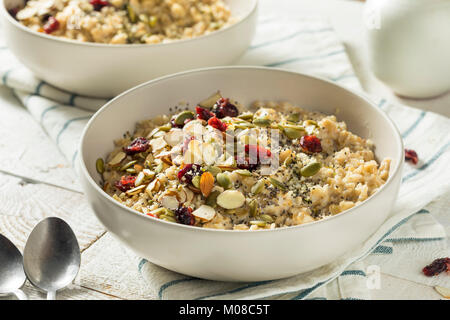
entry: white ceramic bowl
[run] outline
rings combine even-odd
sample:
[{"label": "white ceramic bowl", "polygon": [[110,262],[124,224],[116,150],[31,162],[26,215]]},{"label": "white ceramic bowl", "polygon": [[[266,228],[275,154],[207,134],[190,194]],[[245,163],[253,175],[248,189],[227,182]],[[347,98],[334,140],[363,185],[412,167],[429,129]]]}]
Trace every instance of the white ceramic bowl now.
[{"label": "white ceramic bowl", "polygon": [[257,0],[226,0],[234,17],[239,20],[235,24],[207,35],[187,40],[182,40],[164,44],[137,44],[115,45],[82,42],[60,38],[33,31],[17,22],[6,10],[16,6],[24,0],[1,0],[0,11],[0,20],[3,26],[7,45],[19,60],[39,78],[59,88],[83,95],[108,98],[116,95],[134,86],[157,77],[194,68],[208,67],[231,64],[245,52],[253,37],[256,26],[257,14]]},{"label": "white ceramic bowl", "polygon": [[[231,281],[256,281],[283,278],[311,270],[331,262],[367,239],[387,219],[399,189],[403,159],[402,140],[395,126],[384,113],[370,101],[331,82],[307,75],[274,69],[251,67],[223,67],[196,70],[165,77],[143,84],[120,95],[100,109],[89,122],[81,138],[79,169],[82,185],[93,209],[101,223],[122,242],[141,256],[158,265],[177,272],[201,278]],[[294,227],[257,231],[238,231],[205,229],[167,222],[138,213],[117,202],[104,192],[97,183],[100,179],[95,167],[96,159],[107,155],[113,148],[112,141],[128,130],[133,131],[136,121],[162,114],[181,101],[188,101],[192,107],[218,89],[226,96],[246,104],[258,99],[289,101],[312,110],[333,114],[338,110],[338,118],[345,121],[352,132],[373,140],[376,146],[375,152],[378,159],[388,157],[393,159],[389,179],[380,190],[365,202],[343,213],[324,220]]]}]

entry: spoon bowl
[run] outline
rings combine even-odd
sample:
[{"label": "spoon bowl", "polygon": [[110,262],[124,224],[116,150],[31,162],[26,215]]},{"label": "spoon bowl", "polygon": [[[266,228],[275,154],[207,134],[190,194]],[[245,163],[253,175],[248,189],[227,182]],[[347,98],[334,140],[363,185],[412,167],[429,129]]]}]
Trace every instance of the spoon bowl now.
[{"label": "spoon bowl", "polygon": [[23,259],[22,255],[15,245],[7,238],[0,234],[0,295],[13,293],[20,299],[26,299],[25,294],[20,289],[24,284],[26,280],[26,277],[23,266]]},{"label": "spoon bowl", "polygon": [[50,217],[43,220],[33,229],[27,241],[24,251],[24,267],[26,275],[32,284],[48,293],[47,299],[51,300],[55,299],[56,291],[65,287],[71,283],[75,278],[79,270],[81,259],[79,246],[75,234],[68,224],[62,219],[54,217]]}]

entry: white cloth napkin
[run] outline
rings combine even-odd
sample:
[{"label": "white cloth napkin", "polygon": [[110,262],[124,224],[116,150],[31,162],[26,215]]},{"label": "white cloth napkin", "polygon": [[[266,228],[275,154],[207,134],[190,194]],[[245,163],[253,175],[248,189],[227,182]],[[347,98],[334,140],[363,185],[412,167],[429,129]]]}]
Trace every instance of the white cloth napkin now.
[{"label": "white cloth napkin", "polygon": [[[448,255],[445,229],[432,217],[443,213],[435,206],[425,207],[438,196],[450,197],[450,174],[448,170],[450,139],[450,120],[440,115],[390,103],[384,99],[372,98],[398,126],[407,147],[417,151],[421,161],[416,165],[406,164],[399,196],[394,209],[395,214],[373,235],[358,248],[333,263],[313,271],[283,280],[248,283],[230,283],[209,281],[189,277],[163,269],[142,259],[138,267],[144,279],[161,299],[370,299],[372,290],[377,288],[379,271],[421,283],[450,287],[450,280],[445,275],[427,279],[420,271],[423,266],[436,258]],[[349,61],[344,47],[328,23],[321,18],[285,18],[282,9],[287,10],[287,1],[266,0],[260,2],[260,18],[256,36],[251,47],[239,61],[239,65],[259,65],[283,68],[322,76],[360,92],[361,87]],[[36,78],[16,60],[0,38],[0,78],[3,85],[12,89],[18,98],[54,141],[68,160],[74,163],[77,157],[77,145],[82,130],[92,113],[106,101],[99,99],[93,99],[61,91]]]}]

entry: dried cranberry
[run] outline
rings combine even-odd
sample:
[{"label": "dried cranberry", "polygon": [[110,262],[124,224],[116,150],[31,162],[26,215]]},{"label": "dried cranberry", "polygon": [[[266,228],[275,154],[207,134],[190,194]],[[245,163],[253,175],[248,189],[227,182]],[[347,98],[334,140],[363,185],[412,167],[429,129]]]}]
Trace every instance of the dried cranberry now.
[{"label": "dried cranberry", "polygon": [[49,17],[47,21],[44,25],[43,28],[45,32],[45,33],[49,34],[55,31],[59,28],[60,24],[58,20],[51,16],[52,17]]},{"label": "dried cranberry", "polygon": [[111,4],[106,0],[89,0],[90,4],[93,5],[95,11],[100,11],[103,7],[108,6]]},{"label": "dried cranberry", "polygon": [[425,275],[429,277],[437,275],[443,272],[450,272],[450,258],[446,257],[448,258],[441,258],[434,260],[431,264],[424,267],[422,271]]},{"label": "dried cranberry", "polygon": [[321,142],[320,139],[313,135],[307,135],[301,137],[300,142],[301,147],[306,151],[312,153],[318,153],[322,152]]},{"label": "dried cranberry", "polygon": [[142,137],[138,137],[128,146],[123,148],[124,152],[128,155],[133,155],[139,153],[144,152],[148,150],[150,146],[150,142],[146,139]]},{"label": "dried cranberry", "polygon": [[226,131],[227,127],[227,125],[220,120],[220,119],[216,117],[213,117],[208,120],[208,125],[223,132]]},{"label": "dried cranberry", "polygon": [[16,18],[16,16],[18,12],[19,11],[21,10],[17,7],[15,8],[9,9],[8,12],[12,17]]},{"label": "dried cranberry", "polygon": [[115,182],[115,187],[123,192],[125,192],[135,187],[135,183],[136,177],[132,176],[122,176],[120,180]]},{"label": "dried cranberry", "polygon": [[249,157],[244,157],[236,156],[236,160],[237,166],[239,169],[245,169],[251,171],[255,170],[257,168],[258,164],[258,162],[253,160],[252,158],[252,162]]},{"label": "dried cranberry", "polygon": [[192,208],[183,206],[184,205],[180,205],[175,211],[175,215],[177,222],[187,225],[194,225],[195,223],[195,219],[192,213]]},{"label": "dried cranberry", "polygon": [[216,117],[221,119],[222,118],[229,116],[230,117],[237,117],[239,113],[239,112],[236,106],[231,103],[230,103],[228,98],[222,98],[217,101],[215,105],[213,106],[212,111],[216,116]]},{"label": "dried cranberry", "polygon": [[187,164],[178,172],[177,176],[178,178],[181,182],[190,183],[191,183],[194,176],[199,175],[200,175],[201,171],[201,166],[196,164]]},{"label": "dried cranberry", "polygon": [[251,157],[255,155],[257,156],[258,161],[260,161],[262,159],[267,159],[271,157],[272,155],[270,150],[258,145],[251,145],[247,144],[246,146],[245,144],[245,152],[249,154],[250,156]]},{"label": "dried cranberry", "polygon": [[196,107],[197,118],[199,119],[208,121],[211,118],[215,116],[215,114],[208,110],[199,106]]},{"label": "dried cranberry", "polygon": [[419,159],[417,154],[414,150],[410,149],[405,149],[405,160],[408,161],[412,162],[415,166],[417,164]]}]

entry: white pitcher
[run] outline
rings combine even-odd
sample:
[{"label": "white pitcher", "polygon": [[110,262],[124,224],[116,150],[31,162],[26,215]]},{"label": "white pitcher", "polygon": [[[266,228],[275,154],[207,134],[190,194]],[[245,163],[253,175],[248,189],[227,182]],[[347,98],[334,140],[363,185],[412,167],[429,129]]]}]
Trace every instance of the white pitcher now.
[{"label": "white pitcher", "polygon": [[365,22],[367,30],[367,40],[370,65],[376,77],[389,86],[399,95],[416,98],[427,98],[440,95],[450,90],[450,0],[368,0],[365,9]]}]

